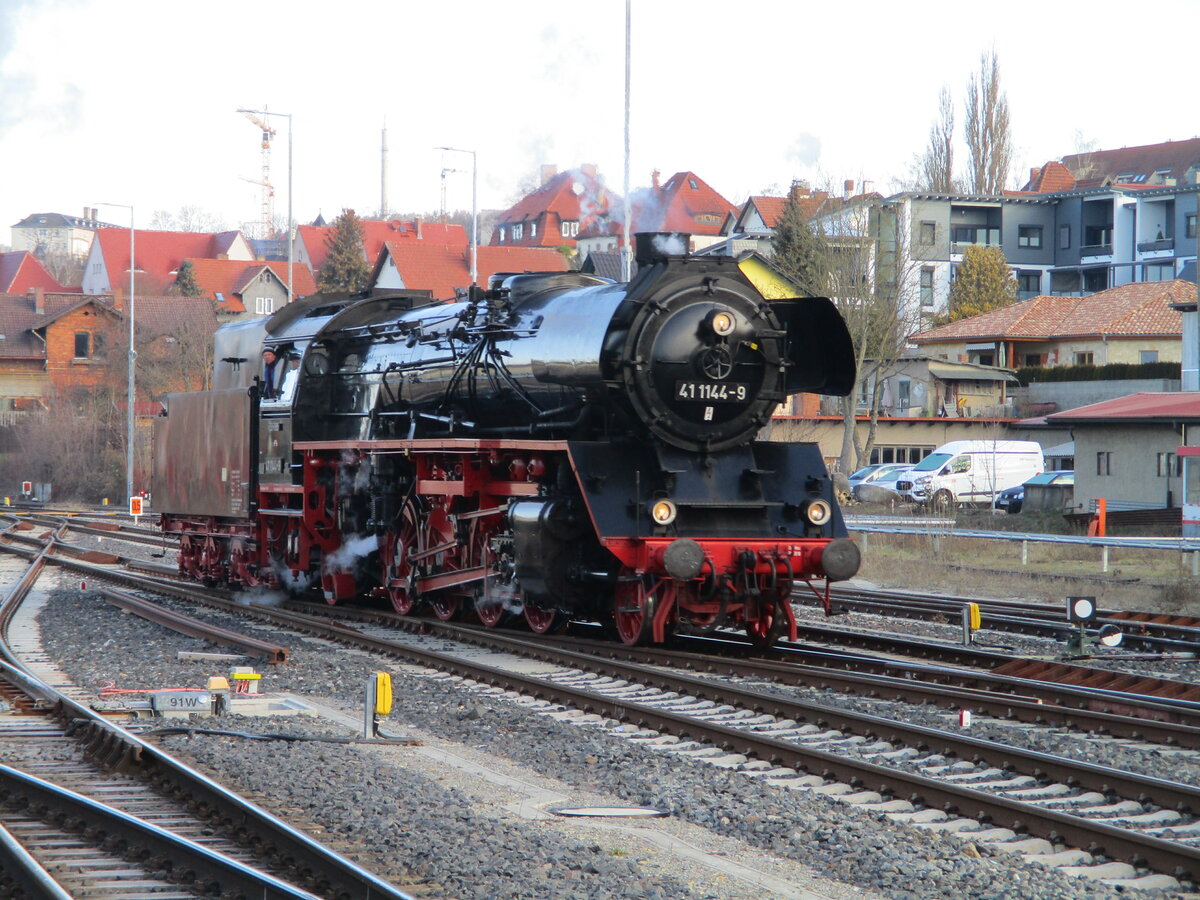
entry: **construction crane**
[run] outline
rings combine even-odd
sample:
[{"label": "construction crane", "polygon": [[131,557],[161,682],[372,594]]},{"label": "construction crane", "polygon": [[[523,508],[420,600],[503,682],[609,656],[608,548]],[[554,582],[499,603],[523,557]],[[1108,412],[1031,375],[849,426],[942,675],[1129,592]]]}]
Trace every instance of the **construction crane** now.
[{"label": "construction crane", "polygon": [[270,162],[271,142],[276,132],[263,118],[251,111],[241,110],[246,117],[261,130],[261,151],[262,167],[260,180],[242,179],[260,186],[262,190],[261,197],[260,224],[261,232],[260,237],[267,239],[273,237],[274,225],[273,204],[275,190],[270,181]]}]

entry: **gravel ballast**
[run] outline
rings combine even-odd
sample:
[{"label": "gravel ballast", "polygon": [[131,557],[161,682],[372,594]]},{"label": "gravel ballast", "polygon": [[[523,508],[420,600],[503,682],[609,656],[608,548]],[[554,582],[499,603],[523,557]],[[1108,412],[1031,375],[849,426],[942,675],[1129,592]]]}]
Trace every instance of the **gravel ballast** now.
[{"label": "gravel ballast", "polygon": [[[371,673],[383,667],[393,673],[396,708],[385,724],[389,731],[418,738],[522,780],[576,797],[661,808],[670,814],[671,827],[701,829],[725,852],[774,856],[770,874],[826,896],[1103,898],[1129,895],[1115,888],[1061,873],[809,792],[783,790],[747,776],[678,756],[656,753],[600,728],[581,727],[539,715],[501,695],[300,636],[240,621],[236,628],[289,646],[289,663],[263,670],[263,691],[303,694],[355,716],[361,716],[362,689]],[[261,742],[214,736],[169,736],[162,742],[258,802],[308,828],[387,878],[416,873],[458,897],[585,898],[726,898],[763,897],[768,891],[696,866],[672,866],[634,841],[571,822],[529,820],[488,799],[476,781],[407,748],[292,742]],[[82,687],[94,690],[109,682],[122,689],[196,686],[210,672],[196,663],[176,661],[178,650],[221,650],[200,640],[177,635],[111,607],[95,593],[63,588],[53,592],[39,618],[47,653]],[[349,730],[300,717],[259,720],[225,717],[192,720],[196,726],[262,732],[349,734]],[[877,714],[944,726],[944,712],[890,704]],[[821,692],[821,700],[873,710],[878,702]],[[1100,742],[1062,736],[1095,762]],[[230,616],[183,606],[190,614],[231,626]],[[1110,750],[1146,765],[1147,750]],[[996,722],[995,727],[1011,742],[1022,729]],[[1059,739],[1039,730],[1047,750]],[[1179,779],[1180,760],[1172,759],[1169,766]],[[1170,896],[1149,890],[1137,896]]]}]

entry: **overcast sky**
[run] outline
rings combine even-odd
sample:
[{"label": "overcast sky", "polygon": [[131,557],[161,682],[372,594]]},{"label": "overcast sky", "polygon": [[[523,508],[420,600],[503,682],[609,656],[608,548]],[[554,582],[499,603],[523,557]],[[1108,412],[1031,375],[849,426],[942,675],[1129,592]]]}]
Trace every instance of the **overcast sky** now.
[{"label": "overcast sky", "polygon": [[[199,206],[232,227],[259,218],[261,160],[258,131],[236,109],[264,107],[293,115],[294,216],[300,223],[350,207],[372,216],[380,206],[381,128],[388,128],[388,205],[395,211],[437,211],[443,167],[465,170],[446,176],[448,208],[471,207],[470,157],[433,150],[442,144],[478,151],[479,208],[506,207],[544,162],[563,169],[594,162],[618,194],[623,186],[625,0],[458,0],[312,3],[136,0],[0,0],[0,245],[10,242],[7,227],[34,212],[80,213],[102,201],[133,203],[140,228],[158,211]],[[1128,3],[798,2],[794,0],[633,0],[631,185],[646,185],[652,171],[692,170],[733,203],[804,177],[817,185],[854,179],[890,193],[926,145],[943,85],[952,89],[961,124],[962,94],[983,50],[996,49],[1011,111],[1019,181],[1031,167],[1091,145],[1105,149],[1189,138],[1197,135],[1195,46],[1200,0],[1159,0],[1151,16]],[[279,131],[270,161],[278,216],[287,204],[287,119],[274,119]],[[128,210],[101,209],[102,219],[127,224]]]}]

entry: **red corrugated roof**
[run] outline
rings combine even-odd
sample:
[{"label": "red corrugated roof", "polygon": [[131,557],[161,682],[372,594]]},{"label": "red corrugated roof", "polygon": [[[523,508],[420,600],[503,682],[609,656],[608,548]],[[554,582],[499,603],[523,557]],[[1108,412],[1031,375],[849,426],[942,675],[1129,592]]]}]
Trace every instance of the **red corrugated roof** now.
[{"label": "red corrugated roof", "polygon": [[1088,421],[1130,421],[1200,419],[1200,392],[1141,392],[1049,415],[1045,418],[1052,424]]},{"label": "red corrugated roof", "polygon": [[1196,286],[1189,281],[1132,283],[1082,297],[1041,296],[916,334],[911,339],[918,344],[986,339],[1051,339],[1092,336],[1152,336],[1177,337],[1182,335],[1182,315],[1170,305],[1195,298]]}]

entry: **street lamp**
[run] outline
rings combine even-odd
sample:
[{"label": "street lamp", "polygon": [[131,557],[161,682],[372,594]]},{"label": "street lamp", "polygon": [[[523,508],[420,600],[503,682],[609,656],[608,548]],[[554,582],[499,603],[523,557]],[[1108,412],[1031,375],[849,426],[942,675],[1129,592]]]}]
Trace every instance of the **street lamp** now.
[{"label": "street lamp", "polygon": [[272,111],[262,110],[238,109],[238,113],[248,113],[254,115],[282,117],[288,119],[288,192],[287,235],[287,303],[291,302],[293,298],[293,253],[292,216],[292,151],[293,147],[292,134],[292,115]]},{"label": "street lamp", "polygon": [[476,151],[446,146],[441,146],[434,149],[452,152],[469,153],[472,157],[472,235],[471,246],[472,250],[471,263],[471,282],[473,287],[477,282],[478,215],[477,202],[477,158]]},{"label": "street lamp", "polygon": [[128,312],[129,330],[127,404],[127,446],[126,497],[133,498],[134,468],[135,389],[135,363],[136,357],[135,342],[135,237],[134,206],[129,204],[113,203],[97,203],[98,206],[125,208],[130,210],[130,244]]}]

